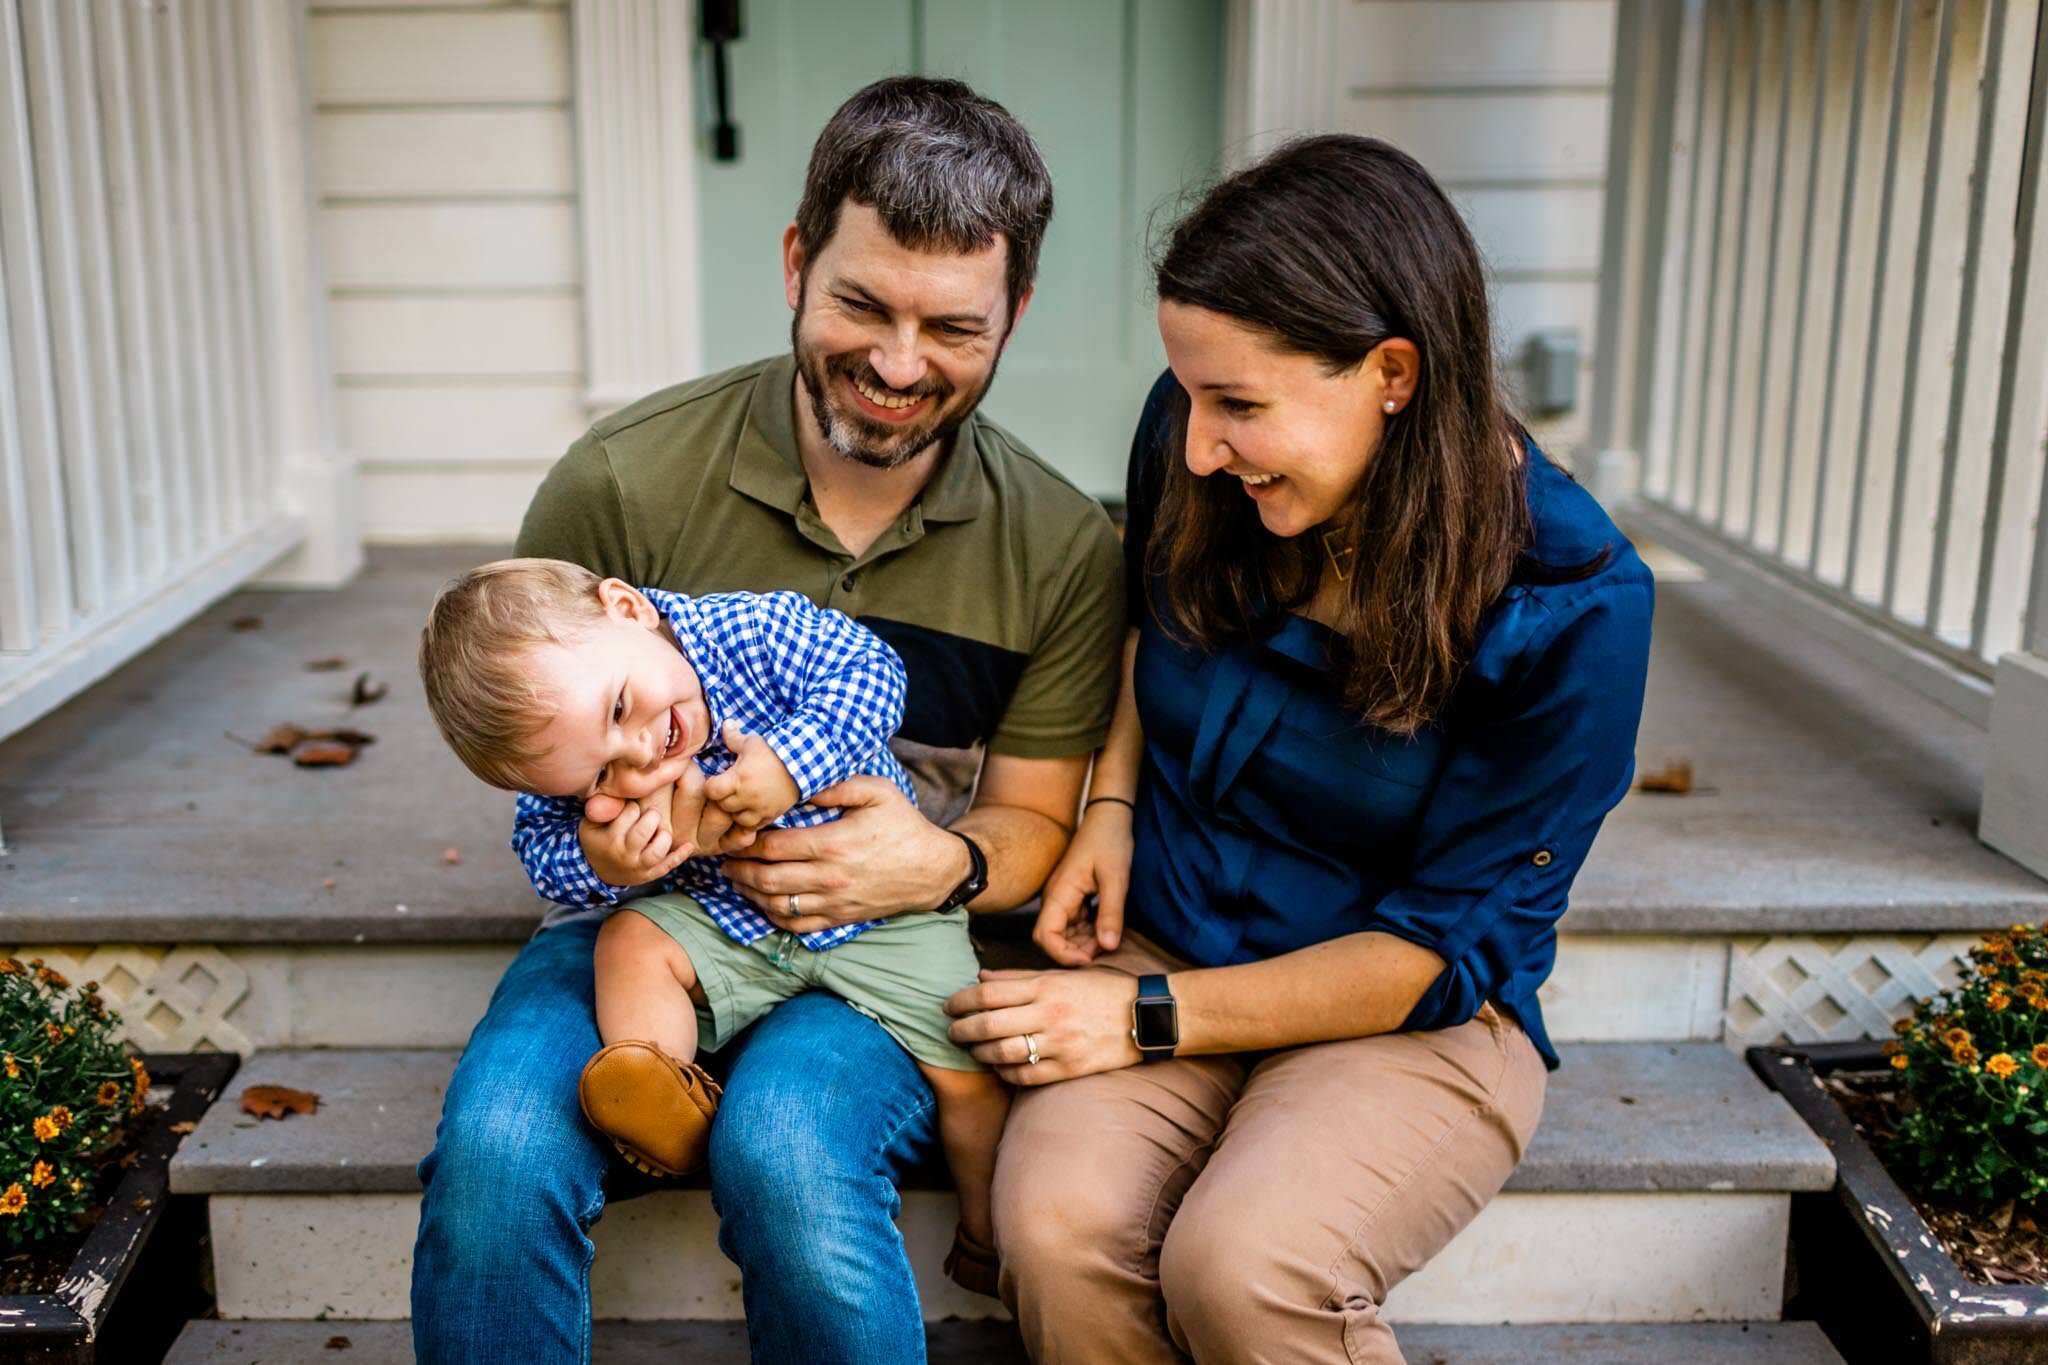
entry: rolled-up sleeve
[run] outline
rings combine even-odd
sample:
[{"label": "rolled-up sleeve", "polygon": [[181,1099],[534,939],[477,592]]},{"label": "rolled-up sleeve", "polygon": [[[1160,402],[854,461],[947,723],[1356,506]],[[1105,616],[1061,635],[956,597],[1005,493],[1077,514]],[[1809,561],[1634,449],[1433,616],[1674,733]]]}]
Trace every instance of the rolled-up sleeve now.
[{"label": "rolled-up sleeve", "polygon": [[1485,714],[1463,729],[1422,814],[1409,878],[1376,905],[1374,927],[1434,950],[1447,964],[1407,1019],[1407,1029],[1438,1029],[1464,1023],[1489,1000],[1513,1001],[1533,992],[1549,962],[1549,943],[1573,882],[1605,817],[1632,785],[1634,748],[1647,671],[1652,592],[1648,574],[1637,572],[1589,585],[1585,596],[1549,611],[1489,690]]}]

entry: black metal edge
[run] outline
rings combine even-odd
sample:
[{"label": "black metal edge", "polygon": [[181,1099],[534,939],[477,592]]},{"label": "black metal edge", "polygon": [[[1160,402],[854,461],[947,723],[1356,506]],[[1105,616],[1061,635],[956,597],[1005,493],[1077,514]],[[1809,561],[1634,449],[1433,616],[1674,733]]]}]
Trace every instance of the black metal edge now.
[{"label": "black metal edge", "polygon": [[2025,1325],[2037,1330],[2048,1322],[2048,1286],[1982,1285],[1966,1277],[1837,1101],[1820,1085],[1821,1070],[1876,1069],[1885,1063],[1879,1043],[1867,1042],[1761,1046],[1747,1049],[1747,1060],[1762,1080],[1784,1098],[1833,1152],[1838,1170],[1834,1194],[1856,1220],[1931,1336],[2005,1335]]},{"label": "black metal edge", "polygon": [[[199,1120],[237,1070],[241,1059],[234,1053],[146,1054],[142,1060],[154,1080],[175,1080],[174,1092],[137,1147],[138,1159],[118,1184],[102,1216],[82,1244],[56,1293],[0,1297],[0,1341],[49,1345],[94,1339],[133,1266],[133,1252],[144,1243],[162,1215],[168,1192],[168,1163],[185,1135],[174,1131],[176,1123]],[[104,1288],[87,1289],[96,1270],[104,1277]],[[147,1199],[145,1208],[136,1208],[137,1199]]]}]

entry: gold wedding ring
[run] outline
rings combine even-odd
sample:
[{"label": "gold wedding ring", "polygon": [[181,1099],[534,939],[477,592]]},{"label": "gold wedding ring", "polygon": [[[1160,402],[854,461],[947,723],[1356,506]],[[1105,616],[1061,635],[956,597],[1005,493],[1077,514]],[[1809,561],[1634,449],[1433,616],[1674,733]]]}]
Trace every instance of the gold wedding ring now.
[{"label": "gold wedding ring", "polygon": [[1023,1037],[1027,1047],[1027,1060],[1029,1065],[1036,1065],[1041,1060],[1033,1034],[1027,1032]]},{"label": "gold wedding ring", "polygon": [[799,916],[800,893],[790,893],[787,898],[787,905],[788,915],[792,918]]}]

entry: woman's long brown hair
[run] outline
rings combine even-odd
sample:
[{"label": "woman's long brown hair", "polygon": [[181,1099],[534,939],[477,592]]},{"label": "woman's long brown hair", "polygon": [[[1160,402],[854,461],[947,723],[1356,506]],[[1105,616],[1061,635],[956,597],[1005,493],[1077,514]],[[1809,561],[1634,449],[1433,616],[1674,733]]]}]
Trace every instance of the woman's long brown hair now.
[{"label": "woman's long brown hair", "polygon": [[1476,245],[1456,210],[1420,163],[1382,141],[1331,134],[1296,140],[1215,186],[1173,230],[1156,262],[1157,296],[1224,315],[1253,329],[1284,350],[1317,358],[1334,375],[1355,370],[1381,341],[1405,337],[1420,354],[1420,378],[1410,402],[1389,418],[1349,505],[1324,526],[1288,539],[1269,534],[1233,481],[1194,476],[1183,462],[1185,394],[1165,457],[1164,485],[1146,563],[1163,577],[1170,631],[1205,648],[1246,637],[1259,619],[1309,602],[1328,570],[1322,534],[1352,548],[1335,658],[1346,708],[1393,733],[1411,734],[1439,715],[1476,644],[1482,615],[1506,587],[1532,534],[1524,484],[1514,453],[1526,436],[1499,388],[1484,273]]}]

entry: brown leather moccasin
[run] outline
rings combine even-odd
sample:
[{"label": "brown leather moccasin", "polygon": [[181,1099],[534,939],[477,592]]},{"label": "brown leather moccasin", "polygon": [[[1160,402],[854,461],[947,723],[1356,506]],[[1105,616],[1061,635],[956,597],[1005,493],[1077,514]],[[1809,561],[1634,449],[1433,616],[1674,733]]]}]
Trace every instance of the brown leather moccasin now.
[{"label": "brown leather moccasin", "polygon": [[971,1237],[963,1227],[956,1226],[956,1234],[952,1247],[943,1263],[944,1273],[957,1284],[971,1292],[999,1299],[1000,1264],[996,1251]]},{"label": "brown leather moccasin", "polygon": [[587,1062],[579,1081],[579,1102],[585,1118],[607,1136],[628,1162],[649,1175],[679,1176],[694,1172],[705,1164],[712,1121],[722,1094],[721,1088],[699,1065],[677,1061],[650,1042],[626,1040],[602,1048]]}]

